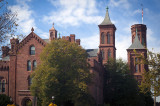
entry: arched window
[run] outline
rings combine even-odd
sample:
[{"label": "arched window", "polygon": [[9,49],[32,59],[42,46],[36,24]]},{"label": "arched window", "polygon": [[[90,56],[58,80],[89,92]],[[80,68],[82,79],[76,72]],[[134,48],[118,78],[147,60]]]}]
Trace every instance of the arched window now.
[{"label": "arched window", "polygon": [[2,83],[2,92],[5,92],[5,80],[3,80]]},{"label": "arched window", "polygon": [[142,44],[144,47],[144,37],[142,35]]},{"label": "arched window", "polygon": [[33,70],[37,67],[37,63],[35,59],[33,62]]},{"label": "arched window", "polygon": [[32,46],[30,48],[30,55],[35,55],[35,48],[36,47]]},{"label": "arched window", "polygon": [[108,53],[108,58],[112,57],[111,56],[111,52],[109,48]]},{"label": "arched window", "polygon": [[31,61],[29,59],[27,62],[27,71],[31,71]]},{"label": "arched window", "polygon": [[28,88],[29,90],[32,83],[32,79],[29,75],[28,80]]},{"label": "arched window", "polygon": [[138,72],[138,66],[137,61],[138,63],[138,58],[135,58],[135,72]]},{"label": "arched window", "polygon": [[104,59],[104,51],[102,49],[101,53],[102,51],[102,59]]},{"label": "arched window", "polygon": [[110,35],[111,34],[107,33],[107,44],[110,44]]},{"label": "arched window", "polygon": [[50,37],[53,37],[53,32],[51,32],[50,35]]},{"label": "arched window", "polygon": [[105,36],[103,32],[102,31],[101,38],[101,43],[104,44],[105,42]]},{"label": "arched window", "polygon": [[138,38],[140,42],[140,35],[138,33]]}]

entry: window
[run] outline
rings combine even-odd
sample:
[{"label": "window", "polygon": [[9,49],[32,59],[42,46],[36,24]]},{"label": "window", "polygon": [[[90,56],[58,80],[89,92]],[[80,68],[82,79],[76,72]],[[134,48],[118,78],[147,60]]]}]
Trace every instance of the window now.
[{"label": "window", "polygon": [[108,53],[108,58],[112,57],[111,56],[111,52],[109,48]]},{"label": "window", "polygon": [[102,31],[101,38],[101,43],[104,44],[105,42],[105,37],[103,32]]},{"label": "window", "polygon": [[107,33],[107,44],[110,44],[110,35],[111,34]]},{"label": "window", "polygon": [[[139,64],[139,72],[141,72],[141,64]],[[141,59],[139,59],[139,62],[141,62]]]},{"label": "window", "polygon": [[2,83],[2,92],[5,92],[5,80],[3,80]]},{"label": "window", "polygon": [[140,42],[140,35],[138,33],[138,38]]},{"label": "window", "polygon": [[102,49],[102,59],[104,59],[104,51]]},{"label": "window", "polygon": [[0,92],[5,92],[5,80],[0,80]]},{"label": "window", "polygon": [[135,72],[138,72],[138,66],[137,61],[138,63],[138,58],[135,58]]},{"label": "window", "polygon": [[27,71],[31,71],[31,61],[29,59],[27,62]]},{"label": "window", "polygon": [[32,79],[29,75],[28,80],[28,88],[29,90],[32,83]]},{"label": "window", "polygon": [[144,47],[144,37],[142,35],[142,44]]},{"label": "window", "polygon": [[30,55],[35,55],[35,48],[36,47],[32,46],[30,48]]},{"label": "window", "polygon": [[33,70],[37,67],[37,63],[35,59],[33,62]]}]

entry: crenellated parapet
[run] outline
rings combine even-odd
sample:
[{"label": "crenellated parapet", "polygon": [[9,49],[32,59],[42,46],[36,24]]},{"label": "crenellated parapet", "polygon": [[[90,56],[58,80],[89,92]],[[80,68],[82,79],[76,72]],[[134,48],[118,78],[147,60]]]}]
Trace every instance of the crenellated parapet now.
[{"label": "crenellated parapet", "polygon": [[0,60],[0,71],[9,71],[9,61],[4,61]]},{"label": "crenellated parapet", "polygon": [[80,45],[80,39],[75,39],[75,34],[70,34],[70,36],[62,36],[62,39],[66,40],[70,42],[75,43],[79,45]]}]

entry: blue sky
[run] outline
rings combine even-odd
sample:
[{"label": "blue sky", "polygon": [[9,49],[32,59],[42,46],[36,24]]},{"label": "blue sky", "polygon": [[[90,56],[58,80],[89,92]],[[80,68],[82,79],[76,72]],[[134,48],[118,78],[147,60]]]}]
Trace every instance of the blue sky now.
[{"label": "blue sky", "polygon": [[31,31],[32,26],[35,30],[34,32],[42,38],[45,39],[49,38],[49,30],[52,26],[53,21],[55,28],[62,36],[68,36],[71,34],[75,34],[77,39],[81,39],[81,43],[82,47],[86,49],[90,48],[98,48],[99,44],[99,30],[98,26],[103,20],[105,16],[106,10],[106,6],[110,7],[109,8],[109,13],[111,21],[114,23],[117,29],[116,34],[116,46],[117,50],[116,52],[117,58],[121,58],[127,61],[127,54],[126,50],[131,44],[131,25],[136,24],[141,24],[142,22],[141,11],[141,3],[143,3],[144,13],[144,22],[147,26],[147,44],[150,51],[153,47],[155,52],[160,52],[160,11],[160,0],[8,0],[9,4],[9,8],[14,12],[18,12],[18,22],[19,26],[17,31],[19,35],[20,34],[28,35]]}]

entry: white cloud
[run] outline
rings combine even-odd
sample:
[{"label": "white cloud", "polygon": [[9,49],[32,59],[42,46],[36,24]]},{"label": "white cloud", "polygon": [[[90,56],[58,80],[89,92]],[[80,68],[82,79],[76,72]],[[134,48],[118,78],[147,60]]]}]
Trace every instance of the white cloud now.
[{"label": "white cloud", "polygon": [[44,38],[48,38],[48,34],[49,35],[47,32],[43,32],[43,31],[36,27],[35,20],[33,16],[34,11],[30,9],[27,3],[28,2],[32,1],[30,0],[17,0],[17,4],[12,6],[9,6],[8,9],[10,9],[13,13],[17,13],[17,17],[18,19],[17,24],[19,25],[18,28],[17,32],[20,34],[27,35],[31,32],[31,28],[33,27],[36,31],[34,32],[38,32],[40,37]]},{"label": "white cloud", "polygon": [[32,17],[33,11],[29,9],[28,5],[23,1],[24,2],[20,2],[19,0],[17,0],[18,2],[18,4],[17,5],[9,6],[9,9],[13,12],[15,13],[16,11],[18,20],[17,22],[19,26],[18,27],[18,31],[19,33],[28,34],[31,32],[31,28],[33,27],[36,28],[35,23],[34,17],[33,19]]},{"label": "white cloud", "polygon": [[118,37],[117,38],[115,42],[116,48],[117,49],[116,52],[116,56],[117,60],[119,58],[121,58],[125,61],[127,61],[127,53],[126,49],[128,49],[131,44],[131,34],[130,36],[126,36],[122,35]]},{"label": "white cloud", "polygon": [[129,0],[110,0],[109,2],[109,6],[115,7],[119,7],[127,9],[129,9],[130,5],[128,1]]},{"label": "white cloud", "polygon": [[97,24],[101,22],[101,18],[102,18],[101,16],[97,16],[95,15],[97,12],[98,11],[96,7],[96,1],[94,0],[84,0],[86,1],[78,0],[70,0],[70,2],[69,2],[66,0],[48,0],[56,7],[60,7],[56,10],[58,11],[52,11],[49,16],[44,16],[43,20],[49,23],[52,22],[54,22],[58,24],[56,25],[62,26],[66,25],[67,26],[77,26],[81,24],[81,22],[88,24]]},{"label": "white cloud", "polygon": [[99,44],[99,34],[96,35],[84,38],[81,38],[81,44],[83,48],[88,49],[93,49],[98,48]]},{"label": "white cloud", "polygon": [[132,14],[133,15],[137,14],[142,13],[142,10],[140,9],[135,10]]}]

